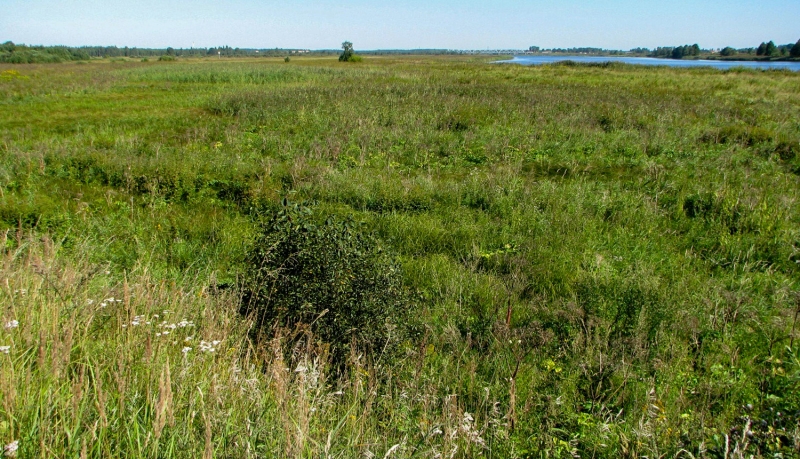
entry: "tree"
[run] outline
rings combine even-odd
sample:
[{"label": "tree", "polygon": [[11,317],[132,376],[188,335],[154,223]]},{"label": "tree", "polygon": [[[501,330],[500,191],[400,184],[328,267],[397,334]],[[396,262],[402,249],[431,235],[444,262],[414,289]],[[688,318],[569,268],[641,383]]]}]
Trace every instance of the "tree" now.
[{"label": "tree", "polygon": [[793,57],[800,57],[800,39],[799,39],[796,44],[792,47],[790,51],[790,55]]},{"label": "tree", "polygon": [[[698,44],[692,45],[685,45],[676,47],[670,49],[668,56],[674,59],[682,59],[688,56],[699,56],[701,51],[701,50]],[[658,52],[662,48],[660,48],[656,51]]]},{"label": "tree", "polygon": [[354,53],[353,49],[353,45],[350,41],[346,41],[342,43],[343,51],[339,58],[339,62],[349,62],[353,59]]},{"label": "tree", "polygon": [[769,41],[766,45],[765,50],[765,55],[767,56],[771,56],[775,55],[777,51],[777,47],[773,41]]},{"label": "tree", "polygon": [[720,52],[721,55],[724,56],[732,56],[736,54],[736,50],[734,48],[730,47],[724,47]]},{"label": "tree", "polygon": [[757,56],[762,56],[766,55],[766,50],[767,44],[763,42],[758,46],[758,47],[756,52]]}]

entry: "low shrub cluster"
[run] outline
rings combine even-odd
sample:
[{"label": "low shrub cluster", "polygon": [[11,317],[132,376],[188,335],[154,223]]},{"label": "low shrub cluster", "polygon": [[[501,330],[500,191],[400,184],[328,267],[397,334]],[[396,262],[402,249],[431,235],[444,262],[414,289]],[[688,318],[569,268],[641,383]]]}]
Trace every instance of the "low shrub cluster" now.
[{"label": "low shrub cluster", "polygon": [[264,226],[246,261],[242,312],[255,318],[256,335],[295,334],[308,332],[328,345],[334,362],[341,365],[350,357],[364,351],[372,358],[393,354],[398,344],[407,338],[410,324],[411,302],[404,286],[401,268],[388,251],[373,237],[360,231],[357,224],[351,220],[342,220],[332,216],[322,221],[314,216],[310,207],[290,202],[284,198],[283,205]]}]

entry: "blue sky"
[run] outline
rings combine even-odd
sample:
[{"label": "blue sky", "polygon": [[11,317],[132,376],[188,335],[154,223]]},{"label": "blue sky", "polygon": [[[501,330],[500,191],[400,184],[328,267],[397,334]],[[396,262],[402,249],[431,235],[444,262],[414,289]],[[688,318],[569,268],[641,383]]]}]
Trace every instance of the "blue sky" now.
[{"label": "blue sky", "polygon": [[9,40],[26,44],[103,45],[150,47],[207,47],[221,45],[258,48],[338,48],[343,40],[351,40],[357,49],[418,48],[442,48],[467,49],[588,46],[623,49],[699,43],[703,47],[756,46],[762,41],[774,40],[778,45],[800,40],[800,0],[664,0],[560,0],[523,1],[501,0],[491,2],[472,0],[311,0],[307,1],[207,0],[0,0],[0,42]]}]

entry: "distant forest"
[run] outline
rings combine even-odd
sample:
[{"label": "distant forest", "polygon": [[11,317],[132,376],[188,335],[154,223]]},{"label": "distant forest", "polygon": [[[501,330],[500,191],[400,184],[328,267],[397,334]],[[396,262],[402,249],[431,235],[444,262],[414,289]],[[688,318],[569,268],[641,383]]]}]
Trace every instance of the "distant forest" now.
[{"label": "distant forest", "polygon": [[[104,46],[86,46],[78,47],[56,46],[31,46],[16,44],[9,41],[0,45],[0,62],[11,63],[55,63],[59,62],[87,60],[94,58],[143,58],[169,56],[174,57],[201,57],[208,56],[231,57],[280,57],[291,55],[311,53],[311,51],[302,49],[258,49],[236,48],[226,46],[207,48],[147,48]],[[338,51],[315,51],[314,54],[334,54]]]},{"label": "distant forest", "polygon": [[[105,46],[86,46],[78,47],[56,46],[31,46],[8,41],[0,45],[0,63],[52,63],[87,60],[94,58],[157,58],[168,60],[179,57],[283,57],[293,55],[329,55],[338,54],[340,50],[319,50],[268,48],[259,49],[224,46],[207,48],[148,48]],[[527,51],[533,53],[579,54],[602,55],[635,55],[664,58],[680,59],[714,55],[733,58],[800,58],[800,40],[793,44],[776,45],[773,41],[763,42],[757,47],[736,49],[731,47],[725,47],[720,50],[702,49],[698,44],[673,47],[636,48],[626,51],[591,47],[557,48],[545,49],[532,45]],[[414,49],[412,50],[380,50],[362,51],[361,54],[380,55],[419,54],[460,54],[466,51],[439,49]]]},{"label": "distant forest", "polygon": [[632,54],[651,57],[680,59],[697,57],[701,55],[708,55],[717,54],[724,57],[737,57],[754,56],[763,58],[800,57],[800,39],[796,42],[777,46],[773,41],[763,42],[757,47],[735,49],[731,47],[726,47],[719,50],[703,49],[697,44],[680,46],[658,47],[654,49],[644,48],[634,48],[628,51],[614,50],[587,47],[579,48],[559,48],[543,49],[537,46],[530,46],[527,52],[538,53],[579,54],[612,55]]}]

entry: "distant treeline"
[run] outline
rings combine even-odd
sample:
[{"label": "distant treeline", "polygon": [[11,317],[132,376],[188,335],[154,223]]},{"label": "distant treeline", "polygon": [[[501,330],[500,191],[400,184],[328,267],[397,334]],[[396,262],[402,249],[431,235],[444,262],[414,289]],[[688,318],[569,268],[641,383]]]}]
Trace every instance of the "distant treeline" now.
[{"label": "distant treeline", "polygon": [[556,48],[544,49],[537,46],[531,46],[528,50],[529,52],[538,53],[548,53],[571,54],[588,54],[605,55],[626,54],[626,52],[621,50],[613,50],[600,48],[590,47],[560,48]]},{"label": "distant treeline", "polygon": [[369,50],[359,51],[359,54],[370,55],[444,55],[461,54],[464,52],[459,50],[437,49],[409,49],[405,50],[401,49],[390,49],[388,50]]},{"label": "distant treeline", "polygon": [[[283,49],[277,48],[267,49],[234,48],[227,46],[204,48],[147,48],[104,46],[88,46],[78,47],[56,46],[29,46],[9,41],[0,45],[0,62],[9,63],[53,63],[71,61],[88,60],[92,58],[113,58],[117,57],[140,58],[165,56],[184,57],[201,57],[208,56],[231,57],[280,57],[289,55],[310,54],[311,50],[297,49]],[[336,53],[336,51],[315,51],[314,54],[325,54]]]},{"label": "distant treeline", "polygon": [[792,57],[800,57],[800,39],[795,44],[775,45],[774,41],[762,42],[755,50],[755,54],[758,56],[772,57],[788,55]]},{"label": "distant treeline", "polygon": [[701,49],[697,43],[693,45],[687,45],[675,47],[659,47],[652,51],[648,56],[654,57],[665,58],[682,59],[685,57],[695,57],[701,55]]},{"label": "distant treeline", "polygon": [[[292,55],[330,55],[339,54],[340,50],[320,50],[269,48],[256,49],[252,48],[235,48],[228,46],[205,48],[148,48],[105,46],[86,46],[78,47],[56,46],[29,46],[8,41],[0,45],[0,63],[51,63],[86,60],[94,58],[142,58],[168,56],[177,57],[281,57]],[[754,56],[764,58],[778,58],[785,57],[800,58],[800,40],[793,44],[776,45],[773,41],[763,42],[757,47],[736,49],[731,47],[726,47],[718,51],[700,48],[698,44],[673,47],[659,47],[652,50],[648,48],[634,48],[628,51],[589,47],[559,48],[544,49],[537,46],[531,46],[527,52],[543,53],[605,55],[628,55],[632,54],[653,57],[678,59],[693,58],[718,54],[724,57],[741,57]],[[406,49],[361,51],[361,54],[380,55],[430,55],[463,54],[464,50],[430,49]]]},{"label": "distant treeline", "polygon": [[[559,48],[543,49],[537,46],[530,46],[527,52],[538,53],[581,54],[610,55],[632,54],[652,57],[677,59],[694,58],[704,55],[717,54],[717,50],[703,49],[697,44],[688,45],[680,46],[658,47],[654,49],[639,47],[626,51],[587,47],[577,48]],[[735,49],[731,47],[726,47],[718,51],[719,55],[726,57],[746,55],[753,55],[766,58],[775,57],[800,57],[800,39],[798,42],[793,44],[776,45],[773,41],[763,42],[757,47]]]},{"label": "distant treeline", "polygon": [[[775,57],[800,57],[800,39],[798,42],[793,44],[776,45],[773,41],[763,42],[757,47],[741,48],[726,47],[719,50],[719,55],[726,57],[730,57],[740,55],[753,55],[766,58]],[[696,44],[691,46],[687,45],[676,47],[659,47],[652,51],[645,48],[631,49],[631,53],[646,54],[652,57],[670,58],[677,59],[696,57],[702,54],[715,54],[715,51],[702,49]]]},{"label": "distant treeline", "polygon": [[52,47],[16,45],[10,41],[0,45],[0,62],[7,63],[53,63],[78,60],[86,60],[90,58],[89,54],[84,50],[77,48],[72,48],[61,46],[50,46]]}]

